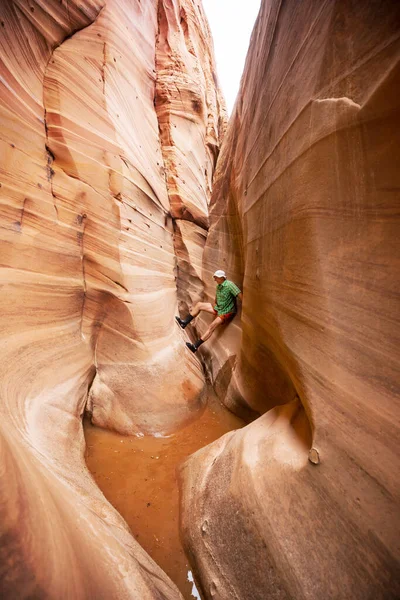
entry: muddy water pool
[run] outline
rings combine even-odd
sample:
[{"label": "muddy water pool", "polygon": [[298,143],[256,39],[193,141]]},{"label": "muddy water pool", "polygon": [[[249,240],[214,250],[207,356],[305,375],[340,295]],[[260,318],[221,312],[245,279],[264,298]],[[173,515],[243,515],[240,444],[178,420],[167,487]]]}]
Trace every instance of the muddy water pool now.
[{"label": "muddy water pool", "polygon": [[190,567],[180,542],[179,531],[179,493],[176,473],[176,469],[189,455],[220,437],[227,432],[241,427],[245,424],[222,406],[210,391],[208,405],[196,420],[167,438],[157,437],[127,437],[92,426],[88,421],[84,422],[86,445],[86,462],[97,484],[111,504],[117,509],[127,522],[135,538],[149,554],[177,585],[185,599],[190,600],[197,597],[191,578]]}]

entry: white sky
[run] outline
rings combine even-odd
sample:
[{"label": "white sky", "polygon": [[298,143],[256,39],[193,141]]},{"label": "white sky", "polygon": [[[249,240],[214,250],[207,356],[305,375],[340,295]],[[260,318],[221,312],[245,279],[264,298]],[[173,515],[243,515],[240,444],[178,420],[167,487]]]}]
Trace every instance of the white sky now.
[{"label": "white sky", "polygon": [[229,115],[232,111],[238,90],[248,48],[251,34],[262,0],[202,0],[212,33],[219,81],[226,100]]}]

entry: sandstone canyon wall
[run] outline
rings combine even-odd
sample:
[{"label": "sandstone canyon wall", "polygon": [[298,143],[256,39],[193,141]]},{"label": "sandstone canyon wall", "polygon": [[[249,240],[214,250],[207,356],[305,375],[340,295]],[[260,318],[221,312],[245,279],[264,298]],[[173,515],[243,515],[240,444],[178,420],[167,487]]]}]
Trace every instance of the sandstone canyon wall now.
[{"label": "sandstone canyon wall", "polygon": [[180,593],[131,536],[123,520],[105,500],[88,473],[83,460],[84,443],[81,419],[87,409],[94,423],[128,434],[165,433],[189,419],[201,403],[204,380],[199,363],[186,352],[173,318],[177,308],[177,277],[193,277],[193,291],[200,293],[199,271],[207,224],[207,200],[226,113],[216,84],[210,37],[201,6],[191,0],[99,0],[73,1],[5,0],[0,7],[0,45],[2,77],[0,112],[1,131],[0,232],[1,305],[0,426],[1,483],[0,488],[0,593],[1,597],[80,598],[178,598]]},{"label": "sandstone canyon wall", "polygon": [[[254,30],[238,99],[225,136],[215,178],[210,215],[210,230],[204,253],[203,275],[209,299],[215,294],[209,275],[220,266],[245,291],[241,316],[201,350],[219,395],[228,407],[249,419],[262,415],[238,433],[230,433],[191,457],[183,468],[182,522],[186,547],[195,567],[205,597],[224,600],[306,599],[394,599],[400,597],[399,500],[399,242],[400,22],[399,3],[389,1],[264,1]],[[198,327],[202,332],[207,318]]]}]

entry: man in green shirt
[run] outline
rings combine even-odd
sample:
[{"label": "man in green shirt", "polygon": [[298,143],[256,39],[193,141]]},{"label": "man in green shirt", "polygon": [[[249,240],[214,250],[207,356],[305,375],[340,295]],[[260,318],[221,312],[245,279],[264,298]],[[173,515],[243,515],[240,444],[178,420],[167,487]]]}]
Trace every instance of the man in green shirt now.
[{"label": "man in green shirt", "polygon": [[215,302],[214,306],[210,303],[198,302],[195,306],[190,309],[190,314],[185,320],[175,317],[177,322],[183,329],[202,311],[208,312],[216,317],[204,334],[194,344],[190,343],[186,343],[187,347],[194,353],[197,351],[198,347],[211,337],[216,328],[231,321],[236,314],[237,309],[236,304],[236,297],[242,301],[242,291],[232,282],[227,279],[224,270],[217,270],[213,277],[217,284]]}]

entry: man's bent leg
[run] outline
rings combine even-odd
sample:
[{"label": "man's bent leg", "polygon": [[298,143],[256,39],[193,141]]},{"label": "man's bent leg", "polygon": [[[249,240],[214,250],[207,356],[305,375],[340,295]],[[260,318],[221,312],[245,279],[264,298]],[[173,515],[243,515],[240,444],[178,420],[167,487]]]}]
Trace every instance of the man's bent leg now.
[{"label": "man's bent leg", "polygon": [[200,345],[209,339],[215,330],[215,329],[221,325],[222,325],[223,321],[220,317],[216,317],[216,319],[214,320],[206,331],[199,340],[197,340],[194,344],[188,343],[186,343],[187,347],[193,352],[195,353]]},{"label": "man's bent leg", "polygon": [[194,306],[190,308],[190,315],[183,320],[178,317],[174,317],[178,323],[183,329],[202,311],[214,314],[214,310],[211,304],[207,303],[198,302]]},{"label": "man's bent leg", "polygon": [[208,340],[211,336],[215,330],[215,329],[221,325],[222,325],[223,321],[220,317],[217,316],[206,331],[201,337],[201,338],[204,342]]},{"label": "man's bent leg", "polygon": [[189,311],[192,317],[196,317],[201,311],[204,311],[209,313],[214,314],[214,310],[212,305],[209,303],[198,302],[194,307],[191,307]]}]

